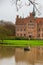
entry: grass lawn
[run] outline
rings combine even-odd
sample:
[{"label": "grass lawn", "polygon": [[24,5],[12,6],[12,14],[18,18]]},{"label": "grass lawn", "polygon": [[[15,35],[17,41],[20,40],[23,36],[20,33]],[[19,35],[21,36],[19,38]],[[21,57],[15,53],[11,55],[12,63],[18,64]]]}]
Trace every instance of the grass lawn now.
[{"label": "grass lawn", "polygon": [[2,40],[4,41],[0,40],[0,45],[9,46],[42,46],[43,44],[43,40]]}]

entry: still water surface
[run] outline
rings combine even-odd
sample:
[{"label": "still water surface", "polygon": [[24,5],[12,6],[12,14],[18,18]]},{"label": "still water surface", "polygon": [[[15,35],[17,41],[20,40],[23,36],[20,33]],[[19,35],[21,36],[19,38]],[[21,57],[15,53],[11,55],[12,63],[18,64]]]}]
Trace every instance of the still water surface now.
[{"label": "still water surface", "polygon": [[15,57],[13,56],[9,58],[4,58],[0,59],[0,65],[15,65]]},{"label": "still water surface", "polygon": [[[30,58],[32,57],[29,57],[29,53],[31,52],[24,52],[24,50],[20,49],[18,49],[18,50],[13,47],[0,47],[0,65],[43,65],[43,63],[30,63],[28,58]],[[34,59],[33,57],[32,59]]]}]

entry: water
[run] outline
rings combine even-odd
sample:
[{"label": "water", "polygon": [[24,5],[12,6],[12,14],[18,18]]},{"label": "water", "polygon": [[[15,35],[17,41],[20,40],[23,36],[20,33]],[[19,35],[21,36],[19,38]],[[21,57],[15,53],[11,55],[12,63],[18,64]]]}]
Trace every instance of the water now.
[{"label": "water", "polygon": [[12,47],[8,47],[0,46],[0,65],[16,65],[15,62],[15,47],[10,46]]},{"label": "water", "polygon": [[43,65],[43,59],[42,61],[40,57],[40,61],[42,62],[38,62],[38,60],[36,63],[36,57],[35,54],[36,56],[35,52],[37,51],[33,51],[37,48],[31,48],[30,51],[24,51],[24,49],[22,48],[9,47],[3,47],[5,46],[1,47],[0,48],[0,65]]},{"label": "water", "polygon": [[4,58],[0,59],[0,65],[15,65],[15,57],[13,56],[9,58]]},{"label": "water", "polygon": [[22,62],[17,62],[16,65],[33,65],[26,62],[24,62],[20,61]]}]

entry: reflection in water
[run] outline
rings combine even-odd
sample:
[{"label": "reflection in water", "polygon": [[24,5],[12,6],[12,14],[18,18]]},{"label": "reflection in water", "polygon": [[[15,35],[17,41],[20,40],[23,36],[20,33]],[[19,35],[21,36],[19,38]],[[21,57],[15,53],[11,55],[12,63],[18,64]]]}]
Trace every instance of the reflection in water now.
[{"label": "reflection in water", "polygon": [[15,57],[13,56],[14,57],[6,58],[0,59],[0,65],[15,65]]},{"label": "reflection in water", "polygon": [[[43,65],[43,50],[42,52],[41,48],[33,47],[31,47],[30,51],[24,51],[24,48],[20,48],[10,47],[6,47],[2,46],[4,47],[0,47],[0,65]],[[40,52],[40,50],[41,50],[41,51]],[[40,61],[41,61],[41,62],[40,63]]]},{"label": "reflection in water", "polygon": [[43,65],[43,63],[37,63],[34,65]]},{"label": "reflection in water", "polygon": [[16,49],[15,53],[16,65],[43,65],[43,51],[42,47],[38,48],[39,47],[31,47],[30,51],[24,51],[23,48],[16,48],[15,51]]},{"label": "reflection in water", "polygon": [[0,46],[0,58],[10,57],[14,56],[15,52],[15,47],[11,46],[6,47],[8,46]]},{"label": "reflection in water", "polygon": [[0,65],[15,65],[15,47],[10,46],[9,48],[9,46],[7,47],[8,46],[3,47],[5,46],[0,46]]},{"label": "reflection in water", "polygon": [[26,62],[19,62],[15,64],[18,65],[43,65],[43,63],[40,63],[30,64]]},{"label": "reflection in water", "polygon": [[33,65],[26,62],[24,62],[20,61],[22,62],[17,62],[16,65]]}]

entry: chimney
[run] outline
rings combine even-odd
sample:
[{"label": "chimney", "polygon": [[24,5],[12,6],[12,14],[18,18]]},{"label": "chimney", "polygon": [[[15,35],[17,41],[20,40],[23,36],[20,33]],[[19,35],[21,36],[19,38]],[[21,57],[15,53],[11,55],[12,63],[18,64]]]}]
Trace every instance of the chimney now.
[{"label": "chimney", "polygon": [[19,15],[17,15],[17,20],[19,17]]},{"label": "chimney", "polygon": [[30,14],[30,17],[33,16],[31,12]]}]

